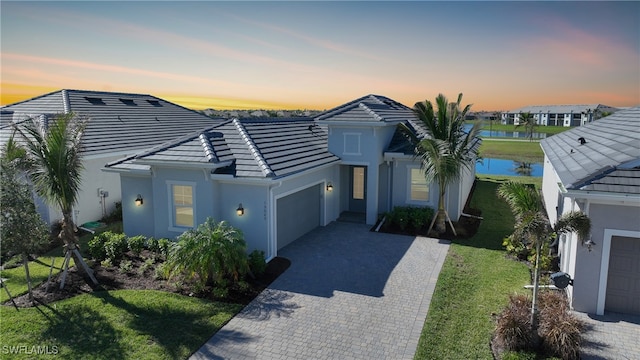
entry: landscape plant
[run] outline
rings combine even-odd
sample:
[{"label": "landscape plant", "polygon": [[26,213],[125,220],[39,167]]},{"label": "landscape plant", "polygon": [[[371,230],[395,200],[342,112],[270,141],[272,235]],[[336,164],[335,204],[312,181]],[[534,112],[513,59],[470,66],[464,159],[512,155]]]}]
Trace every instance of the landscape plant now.
[{"label": "landscape plant", "polygon": [[236,284],[249,272],[249,266],[245,242],[241,231],[231,226],[225,221],[217,222],[210,217],[195,229],[189,230],[180,235],[177,242],[170,247],[166,263],[167,269],[170,275],[184,274],[193,280],[197,286],[210,285],[225,289],[231,284]]},{"label": "landscape plant", "polygon": [[32,283],[29,268],[29,256],[42,250],[49,243],[49,230],[36,210],[32,193],[21,168],[21,164],[24,158],[24,153],[15,148],[15,144],[12,137],[2,149],[0,168],[0,203],[2,207],[0,214],[0,247],[3,252],[16,254],[20,256],[24,267],[28,290],[29,298],[33,302]]},{"label": "landscape plant", "polygon": [[93,282],[97,285],[97,281],[83,259],[80,253],[72,215],[73,207],[77,202],[82,180],[82,174],[84,167],[82,160],[82,139],[88,120],[73,113],[58,114],[50,121],[42,117],[29,119],[18,125],[14,125],[16,132],[20,134],[25,147],[29,165],[29,177],[32,182],[37,193],[49,204],[58,206],[62,213],[62,226],[58,236],[65,244],[67,267],[70,257],[74,257],[77,264],[82,264],[82,268]]},{"label": "landscape plant", "polygon": [[517,128],[521,126],[525,127],[525,132],[529,141],[532,141],[534,132],[537,125],[536,120],[530,112],[523,112],[519,114],[519,123],[514,127]]},{"label": "landscape plant", "polygon": [[[410,125],[403,123],[399,124],[400,128],[413,145],[415,156],[421,160],[421,168],[424,172],[427,182],[437,181],[438,187],[438,209],[428,231],[432,230],[434,223],[437,234],[443,234],[446,230],[446,219],[451,222],[445,208],[445,196],[448,186],[461,177],[465,169],[470,170],[474,167],[478,152],[478,148],[475,144],[479,134],[481,126],[481,122],[476,122],[468,132],[464,132],[464,120],[472,105],[461,107],[462,93],[459,93],[456,103],[450,103],[442,93],[436,97],[436,110],[429,100],[416,103],[414,107],[414,112],[419,125],[426,134],[425,136],[419,136]],[[455,233],[455,228],[451,230]]]}]

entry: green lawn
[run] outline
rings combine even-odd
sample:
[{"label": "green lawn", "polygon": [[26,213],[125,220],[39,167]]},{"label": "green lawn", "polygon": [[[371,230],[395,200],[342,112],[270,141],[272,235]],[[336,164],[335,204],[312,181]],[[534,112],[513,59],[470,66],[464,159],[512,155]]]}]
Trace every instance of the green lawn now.
[{"label": "green lawn", "polygon": [[493,140],[483,139],[479,152],[480,156],[486,158],[495,158],[521,161],[542,162],[544,158],[544,154],[540,146],[540,143],[536,141],[520,140]]},{"label": "green lawn", "polygon": [[[25,346],[27,350],[38,346],[49,351],[50,355],[37,358],[94,359],[184,359],[203,344],[241,309],[241,305],[221,303],[159,291],[118,290],[97,292],[78,296],[44,306],[16,310],[12,307],[0,306],[0,327],[2,331],[0,346],[4,353],[14,347]],[[34,357],[33,351],[30,355],[23,349],[21,354],[12,354],[11,359],[25,359]]]},{"label": "green lawn", "polygon": [[[490,125],[488,121],[485,121],[483,125],[483,130],[501,131],[525,131],[524,127],[522,126],[516,128],[514,125],[506,125],[494,123]],[[560,133],[567,130],[571,129],[571,127],[555,126],[536,126],[534,132],[547,134],[548,136]],[[473,124],[473,122],[466,122]]]},{"label": "green lawn", "polygon": [[[495,195],[499,182],[509,179],[505,177],[496,178],[484,177],[477,181],[471,205],[482,210],[483,220],[477,234],[471,239],[453,241],[438,280],[416,353],[415,359],[493,359],[489,344],[495,324],[491,314],[497,314],[507,302],[510,293],[526,293],[522,286],[530,282],[529,270],[526,265],[506,258],[506,253],[501,245],[503,238],[513,231],[513,217],[508,206]],[[537,183],[541,180],[522,177],[521,181],[532,180]]]}]

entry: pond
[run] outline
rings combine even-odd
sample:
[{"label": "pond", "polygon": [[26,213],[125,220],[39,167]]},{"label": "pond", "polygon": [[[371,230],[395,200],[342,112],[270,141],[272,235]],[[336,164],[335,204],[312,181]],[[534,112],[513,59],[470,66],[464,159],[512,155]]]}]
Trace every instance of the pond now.
[{"label": "pond", "polygon": [[541,163],[523,162],[511,160],[488,158],[483,158],[481,162],[476,163],[476,174],[495,175],[524,176],[541,177],[543,172],[543,168]]},{"label": "pond", "polygon": [[[527,138],[527,133],[524,131],[508,131],[486,130],[480,130],[480,137],[505,138],[516,138],[523,139]],[[546,138],[547,134],[534,132],[532,137],[535,139],[539,139]],[[472,128],[473,124],[465,124],[464,127],[465,132],[468,132]]]}]

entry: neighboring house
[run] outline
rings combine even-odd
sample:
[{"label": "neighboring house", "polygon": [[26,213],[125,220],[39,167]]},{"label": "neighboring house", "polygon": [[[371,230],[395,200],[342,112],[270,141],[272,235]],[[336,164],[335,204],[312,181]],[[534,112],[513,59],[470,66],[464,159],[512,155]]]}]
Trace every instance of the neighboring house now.
[{"label": "neighboring house", "polygon": [[[120,201],[120,181],[117,175],[105,173],[101,171],[105,164],[128,155],[142,151],[186,133],[210,126],[220,121],[150,95],[74,90],[61,90],[7,106],[1,108],[0,137],[0,145],[4,144],[13,132],[14,125],[34,117],[44,124],[58,114],[73,112],[89,119],[83,140],[83,152],[85,169],[77,204],[74,208],[75,221],[79,225],[91,221],[95,221],[112,212],[115,202]],[[38,198],[38,208],[45,221],[51,224],[62,217],[58,208],[44,205]]]},{"label": "neighboring house", "polygon": [[[403,121],[415,127],[415,118],[412,109],[383,96],[369,95],[322,113],[315,118],[297,118],[233,119],[161,145],[155,148],[108,164],[103,171],[120,173],[123,195],[123,226],[126,234],[173,238],[203,222],[208,217],[225,221],[242,230],[250,250],[263,250],[268,260],[275,257],[279,249],[318,226],[324,226],[346,213],[374,226],[380,214],[398,205],[437,206],[437,185],[427,183],[406,139],[396,126]],[[452,218],[458,218],[468,197],[475,175],[472,170],[448,191],[448,211]]]},{"label": "neighboring house", "polygon": [[600,118],[605,114],[609,114],[619,110],[616,108],[600,104],[589,104],[585,105],[543,105],[529,106],[501,113],[501,124],[518,125],[520,121],[520,114],[527,112],[532,115],[538,125],[547,126],[557,126],[572,127],[584,125]]},{"label": "neighboring house", "polygon": [[552,224],[560,215],[573,210],[580,210],[588,215],[592,223],[591,240],[595,245],[580,243],[574,233],[559,238],[560,270],[574,277],[574,285],[568,289],[572,307],[578,311],[601,315],[606,311],[640,314],[640,107],[625,109],[597,121],[541,140],[541,145],[545,155],[543,182],[542,188],[547,214]]}]

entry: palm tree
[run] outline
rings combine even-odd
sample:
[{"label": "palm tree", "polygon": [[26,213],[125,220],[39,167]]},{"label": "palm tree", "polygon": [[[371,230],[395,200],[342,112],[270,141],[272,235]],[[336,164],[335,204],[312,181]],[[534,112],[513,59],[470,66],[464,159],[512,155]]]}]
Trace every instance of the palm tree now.
[{"label": "palm tree", "polygon": [[[30,163],[29,175],[37,193],[49,204],[58,206],[61,210],[63,216],[61,230],[58,237],[64,242],[67,262],[70,257],[74,255],[77,263],[82,264],[92,281],[97,284],[96,280],[79,253],[77,239],[72,215],[73,207],[77,201],[82,179],[83,166],[81,153],[82,147],[82,139],[88,119],[78,116],[73,113],[59,114],[52,122],[47,123],[45,118],[37,119],[32,119],[23,123],[22,127],[16,127],[17,132],[23,137]],[[61,287],[64,285],[65,270]]]},{"label": "palm tree", "polygon": [[525,131],[529,140],[532,141],[533,139],[533,134],[537,125],[535,118],[534,118],[530,112],[522,112],[524,113],[520,113],[519,121],[518,125],[514,126],[517,128],[520,126],[524,126],[525,127]]},{"label": "palm tree", "polygon": [[539,284],[539,268],[540,254],[543,242],[548,241],[566,232],[576,232],[580,241],[584,241],[588,236],[591,230],[591,222],[587,215],[579,211],[574,211],[564,214],[557,219],[556,223],[552,227],[543,211],[543,202],[541,194],[532,187],[516,182],[508,182],[500,185],[498,189],[498,195],[505,200],[511,209],[516,221],[513,235],[522,239],[527,244],[535,246],[535,259],[533,295],[531,314],[531,329],[535,337],[537,333],[537,322],[538,318],[537,299]]},{"label": "palm tree", "polygon": [[406,124],[399,124],[400,128],[413,144],[415,154],[421,161],[421,167],[424,171],[427,182],[437,181],[439,188],[438,209],[428,230],[430,232],[435,223],[436,232],[442,235],[446,230],[446,221],[447,219],[455,235],[455,230],[445,209],[445,196],[448,185],[457,180],[462,176],[464,168],[471,170],[475,163],[478,151],[474,143],[479,133],[481,126],[481,122],[476,122],[468,133],[464,132],[464,119],[472,105],[467,105],[461,109],[462,93],[459,93],[456,103],[449,103],[447,99],[442,93],[436,97],[437,110],[429,100],[416,103],[413,109],[419,125],[427,135],[420,137]]}]

